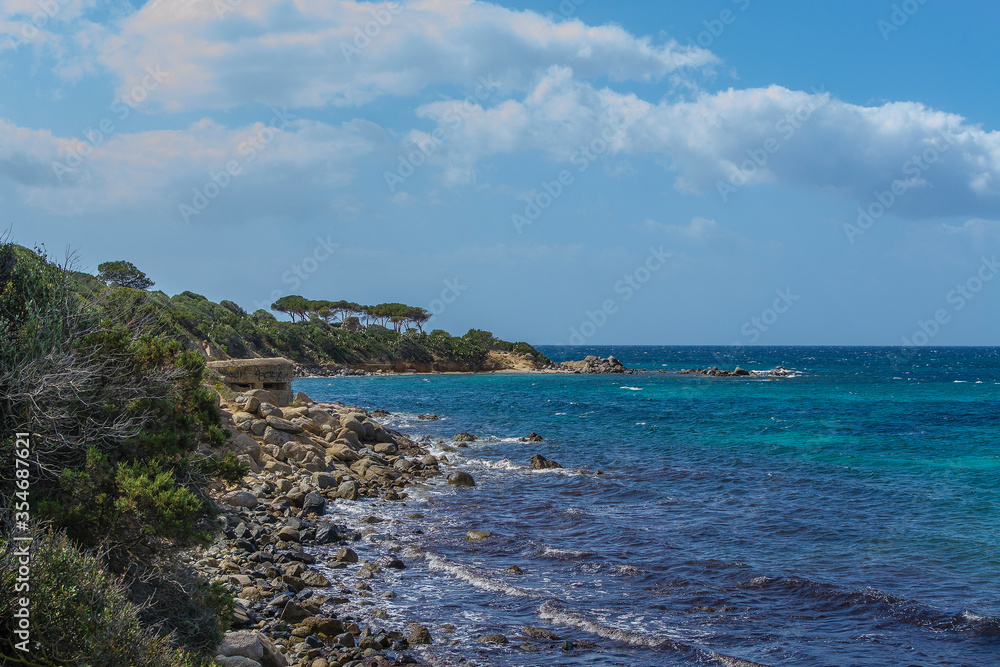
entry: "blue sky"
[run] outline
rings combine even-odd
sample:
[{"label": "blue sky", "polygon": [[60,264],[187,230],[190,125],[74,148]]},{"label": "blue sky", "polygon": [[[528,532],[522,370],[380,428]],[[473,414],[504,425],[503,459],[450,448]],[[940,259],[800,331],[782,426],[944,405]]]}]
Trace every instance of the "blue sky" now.
[{"label": "blue sky", "polygon": [[132,260],[169,294],[190,290],[254,310],[287,293],[371,303],[399,300],[433,310],[432,326],[460,333],[473,326],[534,343],[995,345],[1000,317],[1000,267],[993,263],[1000,236],[1000,142],[994,30],[1000,9],[988,2],[764,2],[760,0],[613,3],[594,0],[504,3],[440,0],[375,4],[318,0],[161,0],[144,4],[63,0],[0,0],[0,203],[16,241],[78,252],[84,271],[112,258]]}]

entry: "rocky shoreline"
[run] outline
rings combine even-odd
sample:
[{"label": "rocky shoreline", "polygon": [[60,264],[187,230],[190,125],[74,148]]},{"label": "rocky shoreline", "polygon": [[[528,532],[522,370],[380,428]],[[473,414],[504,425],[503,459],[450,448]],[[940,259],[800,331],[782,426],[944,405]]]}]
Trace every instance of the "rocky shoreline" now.
[{"label": "rocky shoreline", "polygon": [[736,366],[734,370],[719,369],[718,366],[710,368],[681,369],[678,373],[684,375],[695,375],[709,377],[719,377],[723,378],[740,377],[787,377],[793,374],[794,372],[782,366],[778,366],[770,370],[758,371],[754,370],[752,371]]},{"label": "rocky shoreline", "polygon": [[[351,532],[325,512],[328,501],[370,498],[397,501],[407,498],[407,487],[444,475],[453,487],[476,486],[472,476],[451,466],[445,454],[437,458],[404,435],[381,425],[376,419],[389,414],[335,403],[315,403],[300,391],[291,407],[279,408],[266,390],[255,390],[232,401],[220,401],[224,424],[237,433],[226,446],[249,471],[240,487],[215,489],[224,529],[212,545],[188,553],[187,562],[209,580],[225,585],[236,598],[233,627],[217,650],[217,662],[230,667],[392,667],[422,663],[409,652],[412,647],[433,642],[429,628],[407,619],[392,619],[394,627],[406,627],[406,632],[390,631],[364,622],[361,609],[375,605],[370,580],[387,571],[404,569],[408,566],[391,551],[365,561],[350,547],[366,533]],[[531,467],[552,468],[560,465],[537,454]],[[460,447],[476,436],[460,433],[453,444]],[[382,520],[370,515],[361,521],[373,527]],[[386,612],[376,609],[374,618],[389,620]],[[542,436],[532,433],[524,441],[539,442]]]},{"label": "rocky shoreline", "polygon": [[428,365],[403,362],[380,364],[341,365],[337,364],[319,365],[296,364],[296,377],[335,377],[443,373],[504,373],[583,374],[615,374],[632,375],[641,371],[628,368],[614,356],[603,358],[588,355],[584,360],[556,363],[537,360],[531,355],[493,351],[487,363],[474,367],[442,362]]}]

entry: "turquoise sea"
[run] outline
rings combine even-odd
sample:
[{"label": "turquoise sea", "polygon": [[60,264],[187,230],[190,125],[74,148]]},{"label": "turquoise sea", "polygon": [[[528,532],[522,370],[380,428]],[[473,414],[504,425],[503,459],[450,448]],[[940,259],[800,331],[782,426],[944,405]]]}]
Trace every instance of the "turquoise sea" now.
[{"label": "turquoise sea", "polygon": [[[613,354],[641,374],[624,376],[546,375],[427,375],[296,380],[294,387],[313,398],[393,411],[387,422],[474,474],[476,489],[453,489],[444,484],[413,492],[404,503],[339,501],[329,511],[357,530],[367,515],[383,517],[378,536],[357,543],[364,558],[396,550],[409,567],[374,585],[378,605],[390,612],[382,627],[403,619],[424,621],[438,640],[428,653],[439,664],[514,665],[743,665],[986,665],[1000,660],[1000,348],[674,347],[542,347],[555,361]],[[681,367],[738,365],[751,370],[787,366],[795,377],[766,379],[718,379],[677,375]],[[464,430],[480,437],[468,447],[445,453],[440,442]],[[529,639],[536,653],[522,648],[524,626],[546,628],[560,639]],[[532,471],[528,463],[535,452],[563,464],[561,471]],[[504,645],[478,643],[474,637],[497,632],[511,639]],[[482,543],[464,539],[471,528],[493,533]],[[518,442],[532,431],[545,437],[541,443]],[[439,421],[419,421],[419,413],[437,413]],[[395,598],[378,596],[391,587]]]}]

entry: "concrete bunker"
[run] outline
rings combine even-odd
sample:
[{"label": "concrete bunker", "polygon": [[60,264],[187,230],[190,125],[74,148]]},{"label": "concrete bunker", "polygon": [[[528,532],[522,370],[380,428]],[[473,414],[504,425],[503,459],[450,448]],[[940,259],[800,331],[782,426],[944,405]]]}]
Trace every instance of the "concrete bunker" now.
[{"label": "concrete bunker", "polygon": [[266,390],[274,394],[279,406],[288,406],[293,400],[291,384],[295,371],[294,363],[284,358],[263,358],[259,359],[242,359],[208,362],[206,366],[220,375],[227,386],[235,391],[242,392],[258,389]]}]

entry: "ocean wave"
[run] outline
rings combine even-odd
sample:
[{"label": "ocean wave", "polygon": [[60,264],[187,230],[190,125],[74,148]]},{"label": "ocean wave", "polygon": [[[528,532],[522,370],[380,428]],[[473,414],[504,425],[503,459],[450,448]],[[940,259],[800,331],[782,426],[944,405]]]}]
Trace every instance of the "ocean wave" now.
[{"label": "ocean wave", "polygon": [[424,554],[430,571],[443,571],[480,589],[503,594],[514,597],[539,598],[544,596],[510,584],[504,580],[476,567],[454,563],[443,557],[428,552]]},{"label": "ocean wave", "polygon": [[664,650],[670,650],[694,654],[713,661],[726,667],[768,667],[759,663],[700,649],[666,638],[649,633],[632,631],[604,624],[579,613],[565,609],[560,602],[550,599],[540,606],[538,614],[541,619],[556,624],[575,628],[603,638],[633,646]]},{"label": "ocean wave", "polygon": [[560,549],[553,547],[545,546],[540,556],[545,557],[551,557],[561,559],[575,559],[593,556],[595,553],[591,551]]},{"label": "ocean wave", "polygon": [[639,387],[623,386],[621,386],[620,389],[632,391],[643,391],[644,389]]}]

